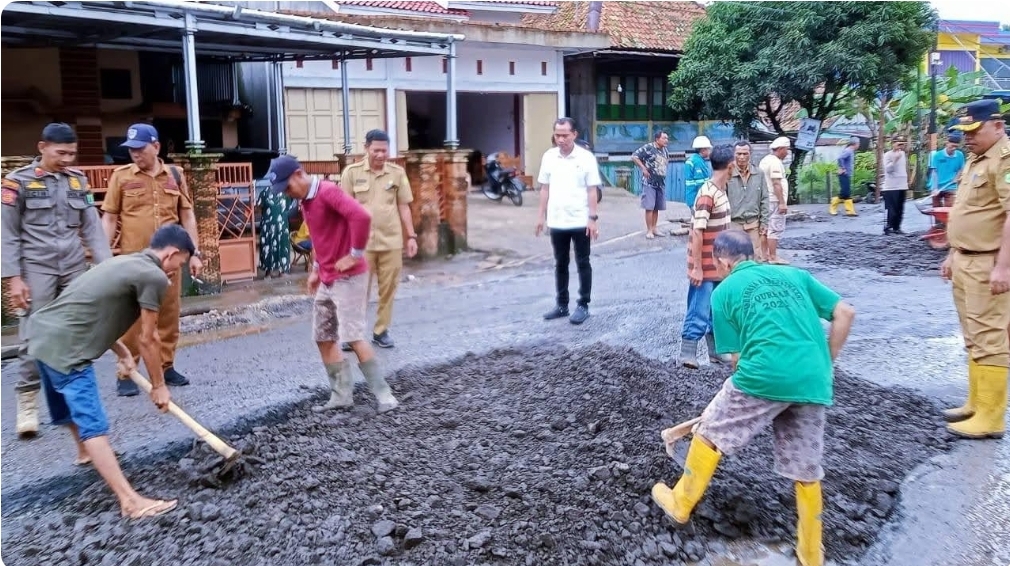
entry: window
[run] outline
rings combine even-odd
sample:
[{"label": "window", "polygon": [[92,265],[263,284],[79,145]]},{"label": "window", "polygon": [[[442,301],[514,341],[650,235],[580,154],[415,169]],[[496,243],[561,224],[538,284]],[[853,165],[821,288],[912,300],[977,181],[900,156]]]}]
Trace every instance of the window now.
[{"label": "window", "polygon": [[107,100],[130,100],[133,98],[132,85],[132,77],[129,69],[103,69],[100,70],[100,84],[101,98]]},{"label": "window", "polygon": [[621,76],[599,76],[597,80],[597,119],[604,121],[672,121],[674,112],[666,105],[666,100],[670,93],[670,88],[666,77]]}]

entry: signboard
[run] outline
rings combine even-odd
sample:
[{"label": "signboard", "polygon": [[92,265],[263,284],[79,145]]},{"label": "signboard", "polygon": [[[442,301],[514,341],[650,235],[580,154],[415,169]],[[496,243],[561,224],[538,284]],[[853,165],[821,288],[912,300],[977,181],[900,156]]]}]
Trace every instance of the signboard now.
[{"label": "signboard", "polygon": [[796,141],[795,146],[800,149],[811,151],[815,148],[816,141],[819,135],[821,128],[822,122],[816,119],[804,118],[801,122]]}]

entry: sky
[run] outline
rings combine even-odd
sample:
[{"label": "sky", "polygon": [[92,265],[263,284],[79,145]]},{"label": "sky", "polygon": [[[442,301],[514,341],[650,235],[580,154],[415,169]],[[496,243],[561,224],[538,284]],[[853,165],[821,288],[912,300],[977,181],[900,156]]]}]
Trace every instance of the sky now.
[{"label": "sky", "polygon": [[1005,24],[1010,24],[1010,2],[995,0],[931,0],[930,4],[936,8],[942,19],[952,19],[978,21],[999,21]]}]

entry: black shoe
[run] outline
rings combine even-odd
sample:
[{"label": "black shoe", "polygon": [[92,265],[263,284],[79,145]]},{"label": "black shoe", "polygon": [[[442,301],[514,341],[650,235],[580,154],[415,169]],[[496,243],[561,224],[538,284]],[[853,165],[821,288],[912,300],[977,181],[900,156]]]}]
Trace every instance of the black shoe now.
[{"label": "black shoe", "polygon": [[542,316],[546,320],[551,320],[568,317],[570,313],[567,307],[557,306],[547,313]]},{"label": "black shoe", "polygon": [[893,229],[892,232],[894,234],[900,235],[904,235],[905,234],[900,228],[898,229]]},{"label": "black shoe", "polygon": [[888,227],[885,227],[883,231],[884,236],[885,235],[889,235],[892,233],[892,229]]},{"label": "black shoe", "polygon": [[177,371],[176,371],[174,367],[170,367],[164,370],[164,380],[167,385],[176,386],[185,386],[190,383],[189,379]]},{"label": "black shoe", "polygon": [[393,348],[395,344],[393,340],[388,336],[388,331],[384,331],[378,335],[373,334],[372,343],[382,348]]},{"label": "black shoe", "polygon": [[352,346],[348,343],[347,342],[343,342],[342,344],[341,342],[341,350],[344,352],[352,352],[353,350]]},{"label": "black shoe", "polygon": [[569,320],[571,324],[575,325],[579,325],[586,321],[590,317],[588,306],[579,305],[571,315]]},{"label": "black shoe", "polygon": [[138,386],[131,379],[117,379],[117,395],[121,397],[130,397],[139,395],[140,391]]}]

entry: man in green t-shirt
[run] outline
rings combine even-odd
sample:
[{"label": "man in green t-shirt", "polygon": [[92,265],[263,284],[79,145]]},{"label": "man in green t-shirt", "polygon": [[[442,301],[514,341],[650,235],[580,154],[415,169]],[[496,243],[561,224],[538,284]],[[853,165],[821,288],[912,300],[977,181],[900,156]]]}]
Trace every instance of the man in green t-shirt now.
[{"label": "man in green t-shirt", "polygon": [[28,323],[28,350],[38,367],[45,396],[53,424],[67,426],[78,444],[78,466],[91,463],[117,496],[123,516],[134,519],[156,516],[173,509],[178,502],[149,499],[138,494],[124,476],[108,439],[109,424],[102,406],[92,362],[111,348],[118,357],[118,371],[125,376],[136,369],[135,359],[119,338],[139,319],[141,324],[140,351],[150,374],[152,402],[163,412],[167,411],[170,398],[164,378],[158,330],[158,313],[168,292],[178,293],[179,289],[170,289],[170,280],[180,268],[187,265],[195,249],[192,239],[180,225],[170,223],[154,232],[148,249],[104,261],[75,279],[58,298],[33,314]]},{"label": "man in green t-shirt", "polygon": [[[753,261],[754,250],[748,234],[737,231],[720,232],[713,243],[713,255],[723,281],[712,294],[713,321],[717,353],[733,357],[734,372],[703,413],[692,440],[682,476],[673,490],[663,483],[654,484],[651,496],[671,520],[683,525],[706,490],[722,455],[736,452],[770,424],[774,431],[775,472],[796,482],[798,521],[796,555],[803,566],[823,565],[820,481],[824,474],[821,466],[826,407],[833,403],[833,362],[847,339],[855,314],[853,308],[805,271],[793,267],[759,264]],[[821,319],[831,321],[830,335],[825,339]]]}]

